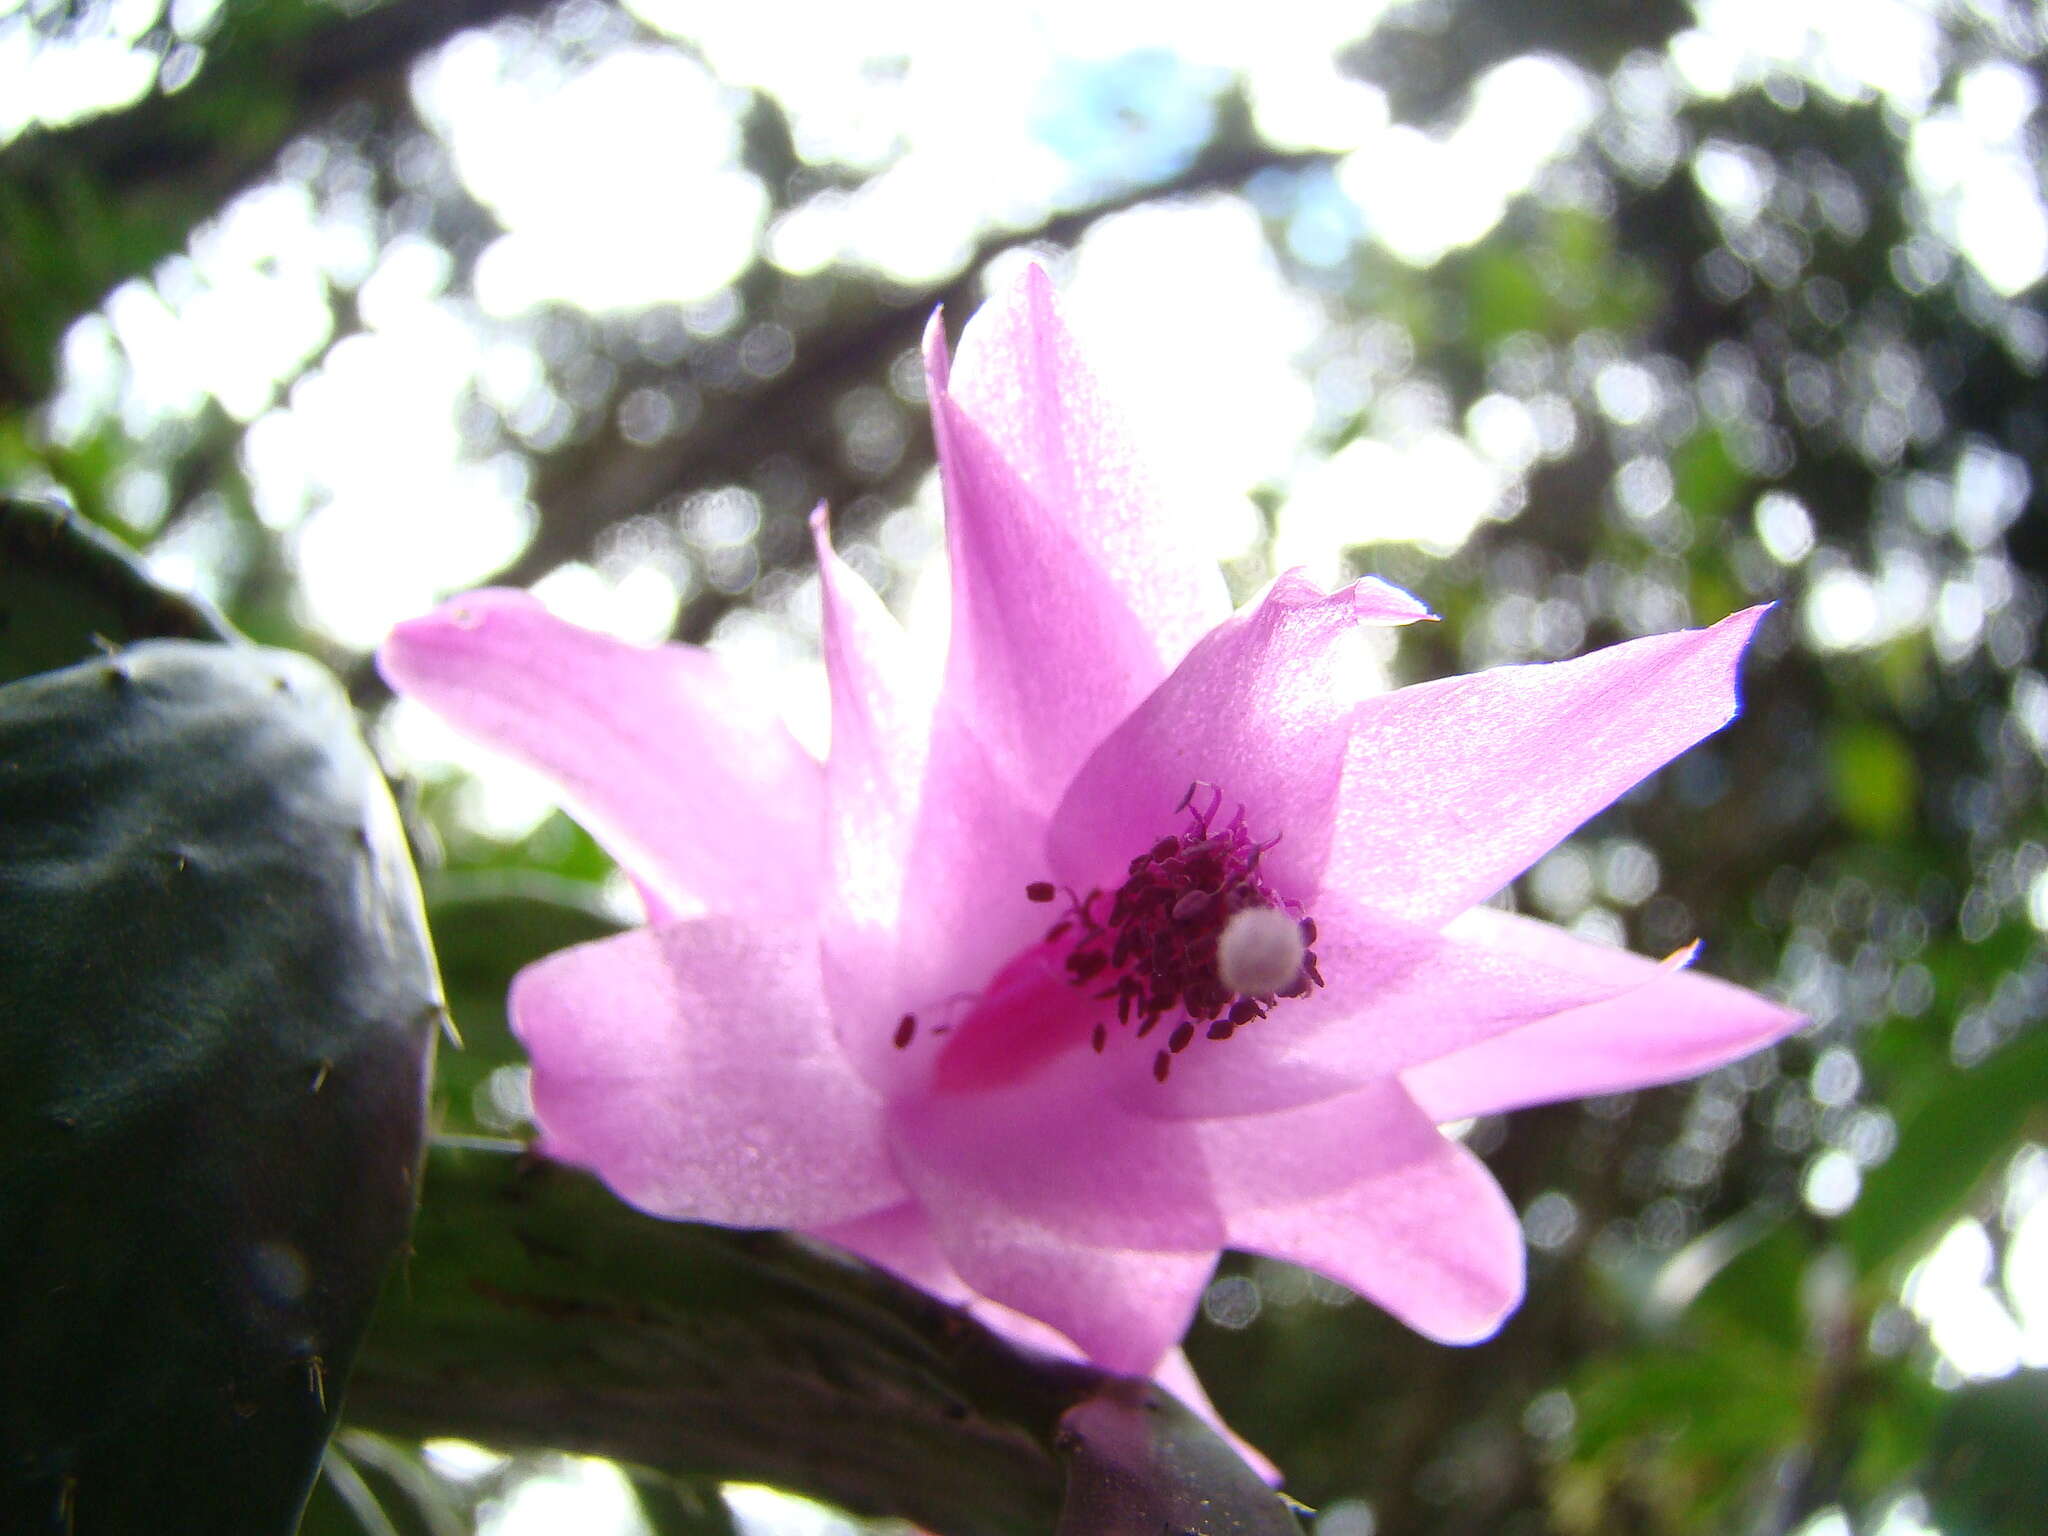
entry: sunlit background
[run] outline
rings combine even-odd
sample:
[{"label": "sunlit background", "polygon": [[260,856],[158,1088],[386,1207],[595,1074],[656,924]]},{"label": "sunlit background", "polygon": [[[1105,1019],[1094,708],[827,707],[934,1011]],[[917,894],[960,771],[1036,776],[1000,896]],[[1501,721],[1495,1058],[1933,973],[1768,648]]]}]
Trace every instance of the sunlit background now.
[{"label": "sunlit background", "polygon": [[[1423,1440],[1387,1432],[1397,1399],[1349,1395],[1393,1335],[1293,1271],[1233,1262],[1215,1281],[1192,1350],[1222,1409],[1300,1478],[1326,1536],[1417,1530],[1929,1532],[1958,1497],[1935,1453],[1967,1402],[2042,1416],[2048,1352],[2047,1012],[2043,489],[2048,250],[2041,71],[2048,11],[2002,0],[1710,0],[1641,6],[1267,1],[1259,6],[623,3],[314,4],[0,3],[0,491],[72,502],[262,638],[314,650],[347,677],[439,846],[436,929],[488,878],[535,871],[578,885],[593,910],[630,916],[631,895],[532,783],[383,693],[364,656],[392,623],[482,581],[528,584],[561,614],[636,639],[706,642],[775,688],[807,742],[826,738],[803,514],[826,497],[845,553],[907,615],[931,606],[939,507],[913,344],[935,303],[956,321],[1017,262],[1041,260],[1240,595],[1290,565],[1330,582],[1372,568],[1415,589],[1450,621],[1382,656],[1392,678],[1555,656],[1773,599],[1745,724],[1537,866],[1515,899],[1590,936],[1661,953],[1701,933],[1708,968],[1776,992],[1816,1020],[1800,1041],[1683,1089],[1465,1129],[1523,1206],[1537,1288],[1504,1384],[1448,1354]],[[330,1484],[365,1530],[404,1486],[491,1534],[663,1530],[611,1463],[347,1433]],[[523,1068],[488,1017],[441,1088],[444,1124],[505,1134],[522,1125]],[[250,67],[301,8],[334,25],[411,19],[297,74]],[[770,1489],[725,1488],[739,1531],[840,1533],[863,1527]],[[203,100],[214,121],[288,125],[209,141],[180,107]],[[1573,1320],[1546,1293],[1588,1277],[1601,1302]]]}]

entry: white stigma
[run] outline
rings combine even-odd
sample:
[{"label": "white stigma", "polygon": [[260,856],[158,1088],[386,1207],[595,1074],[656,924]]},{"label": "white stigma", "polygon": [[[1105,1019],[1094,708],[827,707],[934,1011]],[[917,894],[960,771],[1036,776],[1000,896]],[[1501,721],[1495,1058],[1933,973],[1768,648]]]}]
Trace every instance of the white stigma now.
[{"label": "white stigma", "polygon": [[1240,996],[1255,997],[1278,993],[1294,984],[1301,974],[1306,948],[1299,922],[1279,909],[1254,906],[1232,916],[1224,926],[1217,943],[1217,972],[1222,983]]}]

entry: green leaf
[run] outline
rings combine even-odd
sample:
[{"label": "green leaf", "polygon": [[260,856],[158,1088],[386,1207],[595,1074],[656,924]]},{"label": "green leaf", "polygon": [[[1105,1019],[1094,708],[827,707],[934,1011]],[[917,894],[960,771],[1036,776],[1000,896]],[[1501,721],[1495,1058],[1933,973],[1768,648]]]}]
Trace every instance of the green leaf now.
[{"label": "green leaf", "polygon": [[1469,275],[1470,332],[1475,345],[1492,345],[1511,335],[1525,332],[1546,334],[1553,330],[1557,307],[1537,278],[1525,253],[1488,246],[1473,255]]},{"label": "green leaf", "polygon": [[1910,750],[1894,730],[1872,721],[1845,721],[1834,726],[1827,743],[1830,788],[1842,819],[1864,836],[1880,841],[1890,841],[1905,836],[1912,829],[1918,792],[1918,772]]},{"label": "green leaf", "polygon": [[1952,1394],[1936,1426],[1923,1479],[1935,1524],[1948,1536],[2038,1536],[2048,1500],[2048,1371],[2028,1369],[2001,1380],[1968,1385]]},{"label": "green leaf", "polygon": [[1718,428],[1707,427],[1689,436],[1673,451],[1670,461],[1676,500],[1690,512],[1698,526],[1709,527],[1724,521],[1732,512],[1750,480],[1735,462],[1726,438]]},{"label": "green leaf", "polygon": [[387,1264],[403,1242],[415,1194],[428,1066],[442,1006],[412,872],[394,810],[338,686],[319,666],[289,652],[158,640],[0,687],[0,1160],[0,1525],[9,1532],[290,1533],[337,1415],[345,1376]]},{"label": "green leaf", "polygon": [[1752,1336],[1795,1355],[1805,1346],[1808,1324],[1799,1300],[1802,1278],[1815,1256],[1813,1246],[1792,1219],[1763,1207],[1752,1207],[1701,1235],[1666,1263],[1652,1294],[1670,1303],[1696,1298],[1699,1311],[1721,1329]]},{"label": "green leaf", "polygon": [[1980,1183],[2005,1159],[2048,1098],[2048,1029],[2037,1029],[1972,1068],[1953,1072],[1901,1125],[1893,1155],[1866,1177],[1859,1198],[1840,1223],[1839,1233],[1865,1276],[1914,1254],[1963,1211]]}]

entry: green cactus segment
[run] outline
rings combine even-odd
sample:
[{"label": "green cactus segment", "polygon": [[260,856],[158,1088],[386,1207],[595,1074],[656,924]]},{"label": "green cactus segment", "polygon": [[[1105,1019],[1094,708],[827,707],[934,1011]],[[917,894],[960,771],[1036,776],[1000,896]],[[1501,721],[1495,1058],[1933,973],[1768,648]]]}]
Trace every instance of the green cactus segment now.
[{"label": "green cactus segment", "polygon": [[290,1533],[338,1413],[344,1379],[387,1265],[404,1241],[415,1198],[427,1076],[442,1005],[414,878],[390,799],[336,683],[317,665],[287,652],[161,640],[0,687],[0,1197],[0,1530],[28,1533]]},{"label": "green cactus segment", "polygon": [[0,684],[82,661],[112,647],[152,637],[226,641],[237,638],[224,619],[200,601],[166,591],[147,574],[134,553],[78,515],[62,508],[0,498]]},{"label": "green cactus segment", "polygon": [[1061,1522],[1062,1498],[1097,1501],[1105,1469],[1116,1465],[1121,1512],[1158,1515],[1146,1536],[1299,1536],[1286,1507],[1209,1428],[1153,1387],[1015,1349],[968,1316],[876,1270],[799,1239],[658,1220],[625,1206],[588,1175],[500,1146],[442,1144],[432,1149],[405,1287],[388,1294],[361,1354],[349,1406],[353,1422],[403,1436],[447,1435],[510,1449],[562,1449],[604,1455],[664,1473],[776,1484],[870,1515],[900,1516],[940,1536],[1045,1536]]},{"label": "green cactus segment", "polygon": [[1302,1536],[1292,1503],[1274,1494],[1229,1447],[1177,1400],[1150,1383],[1116,1382],[1104,1386],[1061,1416],[1056,1443],[1068,1458],[1067,1493],[1055,1536]]}]

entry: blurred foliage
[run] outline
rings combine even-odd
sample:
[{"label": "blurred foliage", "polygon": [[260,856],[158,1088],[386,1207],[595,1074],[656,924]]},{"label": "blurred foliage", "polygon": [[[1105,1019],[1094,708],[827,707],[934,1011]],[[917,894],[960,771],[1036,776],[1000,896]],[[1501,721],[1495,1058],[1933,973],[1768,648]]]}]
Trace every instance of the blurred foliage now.
[{"label": "blurred foliage", "polygon": [[[2018,1295],[2012,1240],[2048,1193],[2048,808],[2043,801],[2048,313],[2040,280],[1995,259],[1941,158],[1983,103],[2005,101],[2015,229],[2040,216],[2042,11],[2006,0],[1871,6],[1919,93],[1843,76],[1843,38],[1790,17],[1779,54],[1713,79],[1730,7],[1432,0],[1396,6],[1337,55],[1401,123],[1444,138],[1474,110],[1496,65],[1542,55],[1577,73],[1594,103],[1585,129],[1484,232],[1430,260],[1398,257],[1351,204],[1339,153],[1275,136],[1250,81],[1144,65],[1102,114],[1143,148],[1159,122],[1197,125],[1190,141],[1077,168],[1071,189],[964,226],[949,270],[915,281],[851,259],[777,264],[771,234],[884,178],[913,128],[884,156],[819,148],[797,102],[743,79],[725,89],[736,160],[767,200],[755,253],[712,298],[602,313],[554,302],[508,315],[474,296],[501,214],[466,177],[421,72],[483,25],[507,64],[559,77],[628,47],[718,57],[610,5],[281,1],[139,9],[31,3],[0,16],[52,54],[113,27],[157,72],[131,102],[0,145],[0,490],[57,496],[214,600],[245,631],[343,666],[367,711],[388,705],[360,643],[318,621],[317,486],[280,512],[256,434],[389,320],[365,275],[429,252],[437,313],[526,383],[468,388],[456,443],[465,463],[509,475],[528,523],[490,576],[526,584],[582,565],[617,590],[644,567],[670,584],[676,637],[743,639],[768,619],[801,637],[808,509],[829,498],[842,545],[895,598],[907,588],[930,452],[907,359],[935,302],[964,313],[987,261],[1020,246],[1057,260],[1128,210],[1217,197],[1255,208],[1276,266],[1320,322],[1297,362],[1317,394],[1308,467],[1362,445],[1462,444],[1502,488],[1462,542],[1356,542],[1344,561],[1416,588],[1448,622],[1402,641],[1405,677],[1557,655],[1778,600],[1747,668],[1744,720],[1607,813],[1520,884],[1517,900],[1543,916],[1659,954],[1701,936],[1708,969],[1791,1000],[1815,1025],[1771,1054],[1677,1088],[1531,1112],[1469,1130],[1528,1219],[1531,1299],[1494,1342],[1446,1351],[1276,1265],[1228,1260],[1188,1347],[1219,1405],[1338,1536],[1362,1532],[2033,1531],[2048,1500],[2041,1296]],[[444,1053],[436,1111],[447,1134],[516,1134],[523,1080],[502,1016],[503,983],[526,960],[619,922],[616,878],[585,835],[557,816],[508,828],[460,774],[435,772],[413,808],[463,1053]],[[314,275],[322,314],[264,390],[149,395],[130,309],[196,303],[195,259],[238,205],[277,192],[367,249]],[[308,1530],[466,1532],[548,1459],[526,1456],[464,1478],[412,1442],[353,1431],[338,1440]],[[708,1489],[635,1475],[650,1529],[724,1529]],[[1301,488],[1283,476],[1254,494],[1284,543]],[[1240,587],[1271,573],[1258,546],[1230,565]]]}]

